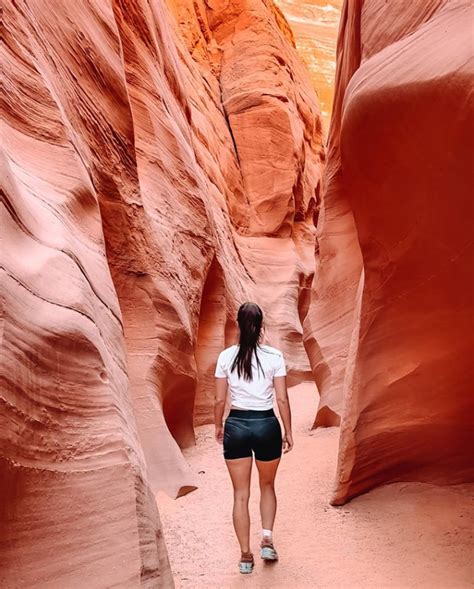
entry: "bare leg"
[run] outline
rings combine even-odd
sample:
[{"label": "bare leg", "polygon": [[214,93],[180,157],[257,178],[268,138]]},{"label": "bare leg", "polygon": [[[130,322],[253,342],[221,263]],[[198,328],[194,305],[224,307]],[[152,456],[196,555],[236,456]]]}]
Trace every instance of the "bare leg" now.
[{"label": "bare leg", "polygon": [[262,528],[273,530],[274,521],[276,516],[277,502],[274,483],[277,470],[280,461],[280,457],[270,461],[262,461],[256,460],[256,463],[259,474],[259,479],[261,495],[260,502],[260,509],[262,524]]},{"label": "bare leg", "polygon": [[252,457],[245,458],[241,458],[229,460],[225,460],[230,474],[234,490],[233,523],[234,527],[242,552],[249,553],[250,518],[248,507],[250,493],[250,486],[252,462]]}]

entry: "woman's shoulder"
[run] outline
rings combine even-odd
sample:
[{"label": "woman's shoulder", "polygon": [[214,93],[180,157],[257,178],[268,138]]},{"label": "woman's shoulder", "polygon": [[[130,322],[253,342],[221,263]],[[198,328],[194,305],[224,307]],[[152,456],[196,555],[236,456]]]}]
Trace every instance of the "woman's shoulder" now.
[{"label": "woman's shoulder", "polygon": [[218,356],[225,357],[234,353],[238,346],[235,344],[223,349]]},{"label": "woman's shoulder", "polygon": [[265,344],[265,345],[258,346],[262,351],[268,354],[276,356],[283,356],[282,352],[278,349],[269,345]]}]

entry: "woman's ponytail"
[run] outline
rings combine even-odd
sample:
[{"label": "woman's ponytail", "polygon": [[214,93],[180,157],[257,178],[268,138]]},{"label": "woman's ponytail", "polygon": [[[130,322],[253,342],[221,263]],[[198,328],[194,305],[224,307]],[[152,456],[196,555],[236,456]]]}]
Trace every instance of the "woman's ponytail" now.
[{"label": "woman's ponytail", "polygon": [[231,373],[236,367],[239,378],[243,375],[244,380],[252,381],[252,356],[255,351],[257,367],[261,369],[264,375],[264,372],[257,354],[257,348],[261,334],[263,319],[263,314],[259,306],[254,303],[246,302],[240,306],[237,317],[237,321],[239,325],[240,331],[239,349],[231,367]]}]

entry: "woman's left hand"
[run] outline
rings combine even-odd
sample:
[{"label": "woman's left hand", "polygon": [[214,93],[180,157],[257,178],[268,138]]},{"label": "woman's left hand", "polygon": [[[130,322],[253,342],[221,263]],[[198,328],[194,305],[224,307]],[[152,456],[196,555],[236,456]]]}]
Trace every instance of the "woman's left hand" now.
[{"label": "woman's left hand", "polygon": [[224,429],[223,425],[217,426],[216,424],[215,429],[215,437],[217,442],[222,444],[223,442]]}]

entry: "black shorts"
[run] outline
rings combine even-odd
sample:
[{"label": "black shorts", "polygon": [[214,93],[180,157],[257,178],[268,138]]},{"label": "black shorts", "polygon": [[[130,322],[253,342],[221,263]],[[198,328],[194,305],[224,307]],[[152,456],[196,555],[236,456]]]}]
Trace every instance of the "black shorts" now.
[{"label": "black shorts", "polygon": [[231,409],[224,423],[223,452],[225,459],[233,459],[247,457],[252,457],[252,449],[255,454],[255,459],[265,461],[273,460],[280,457],[282,453],[282,433],[280,423],[273,409],[263,410],[249,410]]}]

